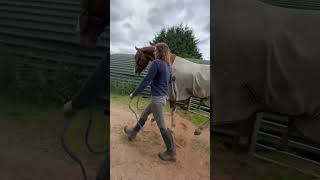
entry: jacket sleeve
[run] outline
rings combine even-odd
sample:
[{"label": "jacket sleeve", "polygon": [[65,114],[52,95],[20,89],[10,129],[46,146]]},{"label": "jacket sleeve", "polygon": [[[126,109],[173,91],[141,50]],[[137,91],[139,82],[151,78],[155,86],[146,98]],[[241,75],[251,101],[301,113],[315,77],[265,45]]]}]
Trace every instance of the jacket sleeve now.
[{"label": "jacket sleeve", "polygon": [[150,67],[147,74],[135,90],[132,94],[133,96],[137,96],[139,94],[151,83],[157,73],[158,70],[157,65],[157,64],[153,62]]},{"label": "jacket sleeve", "polygon": [[[107,65],[107,59],[108,57],[105,58],[100,62],[95,70],[90,76],[84,84],[83,86],[72,99],[72,104],[73,108],[77,109],[77,110],[85,108],[87,106],[95,101],[96,101],[99,96],[109,97],[109,89],[107,86],[109,79],[108,73],[109,69]],[[107,101],[109,101],[109,98],[107,98]]]}]

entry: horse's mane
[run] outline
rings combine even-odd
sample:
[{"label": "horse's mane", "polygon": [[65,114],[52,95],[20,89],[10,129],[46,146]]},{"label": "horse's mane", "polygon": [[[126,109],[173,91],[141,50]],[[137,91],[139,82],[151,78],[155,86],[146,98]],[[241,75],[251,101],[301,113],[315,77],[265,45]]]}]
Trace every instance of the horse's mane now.
[{"label": "horse's mane", "polygon": [[[145,53],[151,56],[151,57],[155,57],[153,55],[154,50],[154,46],[145,46],[147,47],[142,47],[140,50],[144,53]],[[170,56],[171,64],[173,64],[176,57],[176,56],[175,54],[170,52]]]}]

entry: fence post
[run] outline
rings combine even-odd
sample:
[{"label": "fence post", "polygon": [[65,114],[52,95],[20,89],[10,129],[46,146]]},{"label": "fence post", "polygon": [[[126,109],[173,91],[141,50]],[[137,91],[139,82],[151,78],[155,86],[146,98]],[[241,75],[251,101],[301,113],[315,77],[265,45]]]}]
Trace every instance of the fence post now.
[{"label": "fence post", "polygon": [[[188,111],[190,111],[191,110],[191,106],[192,98],[191,96],[188,103]],[[184,108],[185,108],[185,107],[184,106]]]},{"label": "fence post", "polygon": [[254,127],[253,132],[251,138],[251,142],[249,152],[249,157],[253,157],[254,153],[255,153],[256,147],[257,138],[261,123],[263,116],[263,112],[259,113],[257,113]]}]

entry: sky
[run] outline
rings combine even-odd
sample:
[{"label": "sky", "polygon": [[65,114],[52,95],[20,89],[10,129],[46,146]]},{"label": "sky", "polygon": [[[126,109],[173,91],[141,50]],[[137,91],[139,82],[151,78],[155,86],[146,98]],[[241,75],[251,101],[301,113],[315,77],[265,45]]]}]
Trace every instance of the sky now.
[{"label": "sky", "polygon": [[210,60],[210,0],[160,0],[156,1],[152,0],[111,0],[110,25],[110,48],[111,54],[117,53],[132,54],[136,54],[135,46],[140,47],[149,46],[149,43],[161,29],[170,27],[181,24],[186,25],[192,29],[197,40],[199,40],[198,47],[199,50],[205,60]]}]

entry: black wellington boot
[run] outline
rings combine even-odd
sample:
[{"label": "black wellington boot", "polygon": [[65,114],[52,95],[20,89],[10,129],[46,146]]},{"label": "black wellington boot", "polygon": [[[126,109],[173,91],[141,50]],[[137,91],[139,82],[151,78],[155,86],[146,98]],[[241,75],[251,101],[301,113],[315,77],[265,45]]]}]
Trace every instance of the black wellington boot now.
[{"label": "black wellington boot", "polygon": [[173,137],[170,130],[168,129],[164,130],[160,130],[161,134],[166,146],[167,150],[164,152],[158,154],[160,158],[161,159],[165,161],[176,161],[176,150],[174,142]]},{"label": "black wellington boot", "polygon": [[124,127],[124,131],[126,134],[129,140],[130,141],[131,141],[135,138],[137,133],[138,133],[142,126],[143,127],[145,123],[145,121],[141,119],[139,121],[134,128],[131,128],[126,126]]}]

